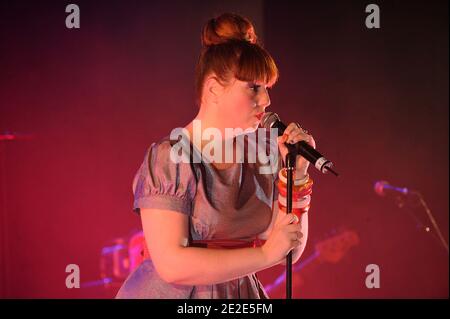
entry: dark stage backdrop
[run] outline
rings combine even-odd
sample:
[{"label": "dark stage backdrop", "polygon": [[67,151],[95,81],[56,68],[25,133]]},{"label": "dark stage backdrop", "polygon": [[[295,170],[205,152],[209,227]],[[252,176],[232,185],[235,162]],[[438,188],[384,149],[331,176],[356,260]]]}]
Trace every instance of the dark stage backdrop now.
[{"label": "dark stage backdrop", "polygon": [[[66,289],[67,264],[79,264],[82,286],[100,279],[100,252],[119,238],[127,238],[140,229],[140,220],[132,211],[131,182],[149,144],[170,133],[172,128],[186,125],[196,114],[194,99],[194,69],[200,49],[200,31],[207,18],[230,10],[245,15],[255,23],[258,34],[277,62],[280,70],[280,80],[271,92],[272,104],[270,108],[287,120],[298,121],[314,134],[319,149],[334,161],[341,177],[323,176],[310,169],[315,183],[310,219],[309,244],[302,258],[305,266],[295,277],[295,296],[301,298],[348,298],[448,297],[448,255],[433,236],[418,229],[414,217],[426,221],[424,210],[412,202],[399,209],[394,200],[377,196],[373,190],[374,181],[381,180],[420,190],[448,241],[448,3],[444,1],[417,2],[391,1],[374,1],[381,9],[381,29],[366,29],[365,1],[74,1],[81,9],[81,29],[65,28],[67,1],[0,1],[0,134],[17,133],[18,139],[10,141],[0,140],[1,278],[1,297],[18,298],[111,298],[118,288],[98,286]],[[306,265],[316,246],[343,234],[356,234],[360,240],[349,246],[332,245],[332,251]],[[380,289],[368,289],[365,284],[368,264],[377,264],[380,269]],[[284,270],[281,266],[258,274],[264,284],[269,284]],[[271,290],[272,297],[283,297],[282,288]],[[338,258],[336,262],[323,257],[329,254]]]},{"label": "dark stage backdrop", "polygon": [[[411,213],[420,220],[425,216],[424,210],[412,204],[400,209],[393,202],[376,196],[372,187],[376,180],[386,180],[396,185],[420,190],[448,239],[448,9],[448,3],[444,1],[417,2],[391,1],[372,1],[380,6],[381,29],[368,29],[364,26],[366,1],[267,1],[265,7],[266,41],[269,49],[278,61],[281,75],[279,84],[272,94],[273,107],[287,118],[296,118],[311,131],[318,141],[318,148],[334,160],[342,175],[337,179],[330,176],[316,176],[313,208],[310,215],[310,241],[305,256],[313,253],[315,240],[320,241],[331,230],[344,228],[357,231],[361,243],[346,254],[338,264],[325,263],[305,268],[304,283],[298,295],[308,297],[361,297],[365,298],[396,297],[448,297],[448,253],[430,236],[417,228]],[[366,265],[374,263],[381,268],[381,289],[367,289],[364,283]]]}]

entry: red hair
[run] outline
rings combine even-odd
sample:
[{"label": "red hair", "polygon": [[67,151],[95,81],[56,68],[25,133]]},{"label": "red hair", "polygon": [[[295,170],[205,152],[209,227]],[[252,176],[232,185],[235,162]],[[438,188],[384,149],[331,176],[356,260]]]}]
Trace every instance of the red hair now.
[{"label": "red hair", "polygon": [[210,19],[203,28],[201,36],[202,46],[203,46],[196,69],[196,90],[198,102],[201,101],[203,86],[206,77],[213,73],[215,74],[222,85],[226,85],[233,76],[237,79],[243,81],[260,81],[266,83],[271,86],[275,83],[278,77],[278,70],[273,59],[267,51],[258,43],[256,34],[253,25],[248,19],[233,13],[225,13],[216,18]]}]

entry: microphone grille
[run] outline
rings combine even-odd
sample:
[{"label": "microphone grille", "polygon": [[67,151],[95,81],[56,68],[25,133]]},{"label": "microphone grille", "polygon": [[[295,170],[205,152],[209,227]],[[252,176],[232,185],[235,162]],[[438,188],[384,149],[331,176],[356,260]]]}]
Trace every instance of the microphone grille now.
[{"label": "microphone grille", "polygon": [[268,129],[270,129],[276,121],[280,121],[280,119],[277,113],[271,112],[266,112],[261,120],[261,127]]}]

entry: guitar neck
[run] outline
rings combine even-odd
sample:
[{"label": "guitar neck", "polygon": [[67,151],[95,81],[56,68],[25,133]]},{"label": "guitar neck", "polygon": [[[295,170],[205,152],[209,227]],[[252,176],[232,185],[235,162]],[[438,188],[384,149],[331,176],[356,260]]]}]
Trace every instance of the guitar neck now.
[{"label": "guitar neck", "polygon": [[306,266],[310,264],[319,257],[319,254],[316,250],[314,253],[304,260],[299,263],[293,267],[293,271],[299,271],[306,267]]},{"label": "guitar neck", "polygon": [[[293,267],[292,271],[295,272],[299,271],[303,269],[307,266],[309,265],[318,258],[319,254],[316,250],[315,253],[314,253],[304,260],[300,262],[296,265]],[[285,272],[283,272],[270,284],[265,285],[265,289],[267,293],[268,293],[275,289],[282,284],[285,280]]]}]

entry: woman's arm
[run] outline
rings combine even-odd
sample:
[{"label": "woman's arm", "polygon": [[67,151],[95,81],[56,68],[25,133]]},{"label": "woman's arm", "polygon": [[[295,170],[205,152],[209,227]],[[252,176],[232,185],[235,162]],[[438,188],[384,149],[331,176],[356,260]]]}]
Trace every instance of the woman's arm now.
[{"label": "woman's arm", "polygon": [[298,245],[297,237],[298,225],[290,224],[293,219],[293,214],[285,215],[285,218],[280,218],[273,231],[270,238],[263,247],[253,248],[227,249],[211,249],[188,247],[189,223],[189,216],[173,211],[153,209],[141,209],[141,216],[146,243],[156,269],[161,278],[170,283],[192,285],[215,284],[235,279],[242,276],[268,268],[280,262],[287,252]]}]

